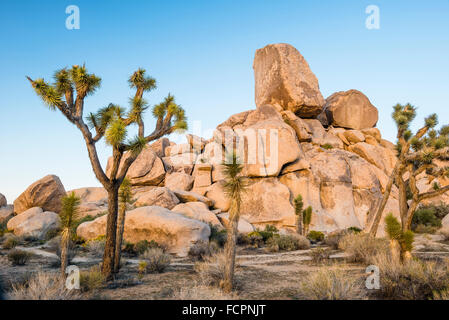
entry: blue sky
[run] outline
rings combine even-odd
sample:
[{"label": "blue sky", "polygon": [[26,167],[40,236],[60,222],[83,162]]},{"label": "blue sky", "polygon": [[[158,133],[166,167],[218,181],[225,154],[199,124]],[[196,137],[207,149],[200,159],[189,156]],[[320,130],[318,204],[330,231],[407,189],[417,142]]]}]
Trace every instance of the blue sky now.
[{"label": "blue sky", "polygon": [[[89,70],[102,77],[102,88],[86,101],[86,111],[93,111],[112,102],[126,106],[131,92],[125,80],[137,67],[145,67],[158,82],[158,89],[146,96],[151,104],[157,103],[170,91],[187,112],[190,122],[201,121],[203,130],[213,128],[234,113],[255,108],[252,64],[255,50],[271,43],[287,42],[293,45],[302,53],[317,76],[324,97],[341,90],[358,89],[365,93],[380,112],[379,126],[385,138],[394,139],[395,129],[390,117],[391,106],[398,102],[410,102],[419,107],[418,124],[428,113],[437,112],[441,123],[449,123],[449,0],[419,1],[325,1],[275,0],[143,1],[44,1],[2,1],[0,5],[0,61],[3,73],[1,78],[0,191],[12,202],[29,184],[50,173],[58,175],[67,189],[99,185],[92,172],[83,141],[79,132],[58,113],[49,111],[36,96],[25,79],[25,75],[49,79],[56,68],[85,63]],[[372,4],[380,7],[380,30],[365,29],[365,8]],[[73,4],[80,8],[81,30],[67,30],[65,7]],[[110,151],[100,142],[99,150],[104,164]],[[146,117],[149,129],[154,122],[149,113]]]}]

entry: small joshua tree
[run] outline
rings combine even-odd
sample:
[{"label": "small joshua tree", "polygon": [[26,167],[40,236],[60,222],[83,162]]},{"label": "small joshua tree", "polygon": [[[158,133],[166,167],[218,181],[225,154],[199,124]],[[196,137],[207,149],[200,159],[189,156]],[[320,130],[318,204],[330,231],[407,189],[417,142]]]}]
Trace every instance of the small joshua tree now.
[{"label": "small joshua tree", "polygon": [[125,223],[125,219],[126,211],[130,205],[134,202],[132,198],[132,194],[131,183],[129,179],[125,178],[122,183],[119,190],[119,208],[117,226],[116,244],[115,251],[116,249],[115,256],[114,269],[114,273],[118,273],[120,268],[121,251],[124,229]]},{"label": "small joshua tree", "polygon": [[[96,177],[108,192],[108,211],[106,231],[106,241],[102,266],[102,273],[107,279],[111,279],[114,268],[118,209],[118,191],[130,167],[148,143],[178,130],[187,128],[184,110],[176,104],[173,96],[169,94],[163,102],[153,107],[153,115],[156,119],[156,126],[151,134],[146,135],[143,119],[143,114],[148,107],[147,103],[143,98],[143,93],[153,90],[156,86],[155,79],[145,76],[145,69],[138,69],[129,79],[130,87],[136,90],[135,95],[130,100],[131,107],[127,112],[118,105],[110,104],[106,107],[100,109],[95,113],[91,113],[84,120],[84,106],[85,98],[93,93],[100,87],[101,79],[94,74],[89,74],[85,66],[76,65],[69,69],[65,68],[56,72],[54,76],[54,83],[50,84],[42,79],[33,80],[27,77],[39,97],[48,105],[51,110],[59,110],[69,122],[76,126],[81,132],[86,145],[91,164]],[[96,145],[103,137],[112,149],[112,162],[110,174],[106,175],[100,163],[97,152]],[[135,124],[138,128],[138,135],[131,139],[127,139],[128,128]]]},{"label": "small joshua tree", "polygon": [[[449,186],[441,187],[438,182],[438,178],[449,177],[449,167],[439,167],[436,160],[445,160],[449,159],[449,126],[444,126],[437,130],[434,128],[438,125],[437,115],[433,114],[426,118],[423,126],[414,135],[409,127],[416,116],[416,108],[409,104],[405,105],[396,104],[392,116],[398,128],[397,139],[398,160],[390,176],[382,199],[373,216],[370,217],[368,227],[371,236],[375,236],[384,210],[394,183],[398,187],[399,195],[399,203],[402,232],[410,231],[413,216],[420,203],[424,200],[441,195],[449,190]],[[425,175],[429,183],[433,183],[433,190],[421,193],[416,183],[420,175]]]},{"label": "small joshua tree", "polygon": [[398,261],[399,260],[404,261],[410,259],[411,255],[411,251],[413,248],[414,234],[411,230],[403,231],[401,225],[397,219],[391,213],[386,216],[385,221],[385,230],[390,240],[391,255],[394,261]]},{"label": "small joshua tree", "polygon": [[79,212],[80,198],[76,196],[74,192],[70,194],[63,197],[61,201],[62,203],[62,208],[60,214],[59,214],[61,221],[62,230],[61,235],[61,241],[60,245],[61,249],[61,269],[62,277],[66,278],[65,277],[65,272],[67,267],[68,261],[68,255],[69,247],[77,220],[79,219]]},{"label": "small joshua tree", "polygon": [[301,235],[303,235],[303,216],[302,211],[303,213],[303,200],[301,195],[300,194],[294,199],[295,211],[296,219],[296,223],[297,233]]},{"label": "small joshua tree", "polygon": [[241,174],[243,167],[239,162],[239,160],[235,153],[230,154],[232,155],[227,154],[226,161],[222,164],[223,168],[223,172],[225,179],[224,189],[227,196],[230,201],[229,218],[229,222],[227,236],[227,241],[225,247],[225,259],[226,257],[225,272],[222,287],[225,292],[229,292],[233,289],[236,247],[236,243],[238,230],[238,223],[240,216],[240,209],[242,201],[242,195],[246,190],[246,180]]},{"label": "small joshua tree", "polygon": [[310,206],[303,211],[303,235],[307,235],[308,234],[309,228],[311,222],[313,211],[312,207]]}]

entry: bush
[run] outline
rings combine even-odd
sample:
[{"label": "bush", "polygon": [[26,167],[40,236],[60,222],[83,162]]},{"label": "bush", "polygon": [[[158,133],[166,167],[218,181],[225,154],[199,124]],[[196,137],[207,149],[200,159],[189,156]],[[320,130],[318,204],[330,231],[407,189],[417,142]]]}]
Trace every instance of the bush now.
[{"label": "bush", "polygon": [[282,251],[287,251],[302,250],[310,248],[310,242],[305,237],[298,235],[275,235],[269,239],[267,243],[269,250],[273,252]]},{"label": "bush", "polygon": [[300,283],[301,298],[308,300],[350,300],[361,299],[363,298],[361,286],[362,281],[352,276],[346,274],[342,271],[334,268],[325,267],[311,274],[303,279]]},{"label": "bush", "polygon": [[149,241],[145,240],[141,240],[134,245],[134,250],[136,254],[141,255],[143,254],[149,249],[159,248],[162,249],[160,245],[155,241],[153,240]]},{"label": "bush", "polygon": [[348,261],[353,262],[367,263],[371,263],[373,258],[378,254],[387,252],[389,249],[388,242],[384,239],[373,238],[366,234],[357,234],[351,233],[344,236],[340,241],[338,247],[342,250],[349,254]]},{"label": "bush", "polygon": [[13,235],[9,235],[4,241],[2,247],[3,245],[3,249],[7,250],[15,248],[19,243],[19,239],[15,236]]},{"label": "bush", "polygon": [[[449,205],[443,204],[438,205],[428,204],[430,205],[421,205],[418,210],[415,211],[412,222],[412,227],[411,225],[412,230],[421,233],[423,233],[419,231],[432,231],[441,227],[441,221],[449,212]],[[428,229],[424,228],[428,226]]]},{"label": "bush", "polygon": [[201,261],[203,261],[205,257],[210,256],[219,250],[219,245],[215,242],[211,242],[209,243],[204,241],[200,241],[195,244],[189,249],[188,256],[194,260]]},{"label": "bush", "polygon": [[144,259],[146,263],[147,261],[146,272],[151,273],[161,273],[169,266],[171,262],[171,258],[169,254],[164,253],[163,249],[157,248],[151,248],[144,252],[144,254],[140,258]]},{"label": "bush", "polygon": [[308,239],[313,242],[320,242],[324,240],[325,236],[323,232],[313,230],[309,232],[307,236]]},{"label": "bush", "polygon": [[449,289],[449,263],[437,263],[433,261],[423,261],[412,259],[402,263],[395,260],[388,254],[379,254],[374,259],[373,264],[379,267],[380,273],[380,290],[375,290],[374,294],[379,298],[393,300],[425,300],[433,298],[436,294],[440,294],[444,295],[444,291]]},{"label": "bush", "polygon": [[26,264],[30,259],[31,258],[31,254],[25,251],[16,249],[12,249],[8,254],[8,260],[12,262],[13,265],[18,266],[22,266]]},{"label": "bush", "polygon": [[264,243],[262,235],[258,231],[254,231],[252,232],[251,232],[246,235],[242,235],[240,241],[244,244],[252,246],[252,247],[257,248],[261,247]]},{"label": "bush", "polygon": [[210,242],[214,242],[220,247],[224,247],[225,244],[227,240],[227,230],[225,229],[220,229],[216,226],[211,224],[209,224],[211,231],[211,236],[210,234],[209,240]]},{"label": "bush", "polygon": [[38,272],[25,283],[18,285],[13,283],[9,298],[12,300],[78,300],[82,298],[77,290],[68,290],[65,285],[65,281],[63,281],[59,274],[53,274]]},{"label": "bush", "polygon": [[83,246],[88,252],[96,257],[99,257],[103,255],[105,247],[105,236],[100,236],[96,238],[88,241],[87,241]]},{"label": "bush", "polygon": [[271,225],[266,225],[264,230],[262,231],[258,230],[258,232],[262,238],[263,242],[266,243],[274,236],[278,235],[278,230],[275,226]]},{"label": "bush", "polygon": [[45,236],[45,240],[48,241],[56,237],[60,234],[61,230],[58,228],[54,228],[56,229],[52,229],[47,232]]},{"label": "bush", "polygon": [[82,271],[80,273],[80,287],[81,291],[85,292],[98,290],[99,289],[105,284],[106,280],[105,276],[102,274],[101,269],[99,265],[95,265],[97,266],[94,266],[88,270]]},{"label": "bush", "polygon": [[312,250],[311,250],[310,254],[314,263],[320,263],[330,258],[331,252],[332,250],[328,248],[316,248]]},{"label": "bush", "polygon": [[0,223],[0,238],[4,236],[7,232],[8,233],[7,225],[7,221],[3,221],[5,222]]},{"label": "bush", "polygon": [[330,144],[327,143],[321,146],[323,149],[329,150],[333,149],[333,146]]},{"label": "bush", "polygon": [[[225,272],[226,258],[224,253],[220,252],[213,255],[204,259],[204,261],[195,263],[194,270],[198,273],[201,285],[214,286],[221,286],[223,279],[224,281]],[[234,281],[237,282],[236,278],[238,277],[238,267],[236,264],[235,271]]]}]

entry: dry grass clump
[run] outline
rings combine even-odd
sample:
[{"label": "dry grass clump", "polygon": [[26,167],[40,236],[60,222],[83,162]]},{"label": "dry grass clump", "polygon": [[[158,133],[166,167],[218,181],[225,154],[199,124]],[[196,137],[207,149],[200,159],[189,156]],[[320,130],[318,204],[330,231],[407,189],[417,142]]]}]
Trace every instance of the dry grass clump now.
[{"label": "dry grass clump", "polygon": [[29,252],[22,250],[16,249],[12,249],[8,254],[8,260],[15,266],[22,266],[26,264],[30,259],[31,258],[31,254]]},{"label": "dry grass clump", "polygon": [[331,267],[323,267],[303,279],[300,283],[300,294],[303,299],[308,300],[350,300],[363,299],[364,297],[362,287],[363,281],[345,273],[344,271]]},{"label": "dry grass clump", "polygon": [[65,283],[61,278],[59,274],[53,274],[41,272],[38,272],[25,283],[20,285],[13,284],[11,292],[9,294],[8,298],[14,300],[78,300],[82,298],[78,290],[68,290],[65,285]]},{"label": "dry grass clump", "polygon": [[95,239],[90,240],[83,245],[84,249],[85,249],[89,252],[88,253],[96,257],[100,257],[103,255],[105,246],[105,237],[102,236]]},{"label": "dry grass clump", "polygon": [[449,262],[424,261],[413,259],[401,263],[391,258],[390,254],[380,254],[374,258],[373,264],[379,267],[380,273],[380,289],[373,291],[374,295],[381,299],[398,300],[426,300],[436,296],[447,296],[447,291],[449,288]]},{"label": "dry grass clump", "polygon": [[328,248],[316,248],[310,251],[310,256],[312,257],[312,261],[315,263],[321,263],[329,260],[332,252],[332,249]]},{"label": "dry grass clump", "polygon": [[438,292],[434,292],[433,296],[433,300],[449,300],[449,289]]},{"label": "dry grass clump", "polygon": [[220,289],[216,287],[212,287],[204,285],[195,285],[194,287],[188,288],[182,288],[174,292],[170,299],[177,300],[237,300],[238,296],[234,293],[225,293]]},{"label": "dry grass clump", "polygon": [[361,234],[349,233],[342,238],[339,242],[338,247],[350,255],[347,259],[350,262],[367,263],[371,264],[374,257],[389,250],[388,242],[384,239],[375,238],[371,237],[367,234]]},{"label": "dry grass clump", "polygon": [[141,257],[144,261],[146,263],[145,268],[146,273],[161,273],[170,265],[171,261],[171,255],[164,253],[163,249],[157,248],[152,248],[145,251]]},{"label": "dry grass clump", "polygon": [[219,245],[215,241],[213,242],[201,241],[193,245],[189,250],[188,255],[192,260],[199,261],[203,261],[205,257],[206,257],[210,256],[219,251]]},{"label": "dry grass clump", "polygon": [[[223,281],[225,276],[225,272],[226,258],[224,252],[218,252],[211,256],[207,257],[203,261],[195,263],[194,270],[198,273],[201,285],[212,286],[220,287]],[[238,285],[240,275],[238,265],[235,265],[234,282],[233,286]]]},{"label": "dry grass clump", "polygon": [[6,250],[9,250],[15,248],[18,244],[19,246],[20,242],[19,238],[12,234],[8,234],[4,236],[4,239],[2,244],[2,248]]},{"label": "dry grass clump", "polygon": [[103,287],[106,281],[106,277],[102,274],[101,269],[99,265],[96,265],[89,269],[90,270],[82,271],[80,273],[80,287],[82,292],[96,291],[97,290]]}]

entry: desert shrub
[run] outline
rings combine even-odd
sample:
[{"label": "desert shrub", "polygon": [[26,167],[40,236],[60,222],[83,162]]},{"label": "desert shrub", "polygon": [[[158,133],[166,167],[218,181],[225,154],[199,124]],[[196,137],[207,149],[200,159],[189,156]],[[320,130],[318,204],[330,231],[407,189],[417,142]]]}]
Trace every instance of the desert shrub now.
[{"label": "desert shrub", "polygon": [[18,266],[22,266],[26,264],[30,259],[31,258],[31,254],[28,252],[23,250],[13,249],[8,254],[8,259],[13,265]]},{"label": "desert shrub", "polygon": [[331,254],[332,250],[328,248],[316,248],[312,250],[311,249],[310,256],[312,257],[312,261],[315,263],[320,263],[329,259]]},{"label": "desert shrub", "polygon": [[229,293],[231,294],[224,293],[221,289],[204,285],[194,285],[196,286],[185,288],[181,288],[177,290],[172,294],[171,299],[176,300],[235,300],[239,297],[234,293]]},{"label": "desert shrub", "polygon": [[266,225],[264,230],[262,231],[259,230],[257,231],[260,235],[261,236],[264,243],[268,243],[266,242],[271,239],[273,236],[278,235],[278,230],[275,226],[271,225]]},{"label": "desert shrub", "polygon": [[12,289],[9,294],[9,298],[12,300],[80,300],[82,297],[77,290],[68,290],[65,285],[65,281],[63,281],[59,274],[53,274],[41,272],[38,272],[23,284],[13,284]]},{"label": "desert shrub", "polygon": [[[198,273],[201,285],[214,286],[221,286],[223,279],[224,281],[225,272],[226,258],[224,252],[219,252],[203,260],[205,261],[196,262],[194,266],[194,270]],[[235,267],[234,282],[233,286],[238,283],[240,275],[237,263]]]},{"label": "desert shrub", "polygon": [[348,232],[359,233],[363,230],[357,227],[352,226],[352,227],[347,228],[346,231]]},{"label": "desert shrub", "polygon": [[147,250],[146,250],[142,256],[141,254],[141,258],[145,260],[146,263],[147,261],[146,272],[149,273],[161,273],[170,265],[171,261],[171,257],[170,255],[165,253],[162,249],[158,248],[151,248]]},{"label": "desert shrub", "polygon": [[157,242],[153,240],[149,241],[145,240],[141,240],[134,245],[134,250],[136,254],[141,255],[145,253],[148,249],[152,249],[157,248],[163,249]]},{"label": "desert shrub", "polygon": [[247,234],[248,235],[243,235],[241,240],[242,240],[244,244],[246,244],[255,248],[257,248],[261,247],[264,243],[262,235],[258,231],[254,231]]},{"label": "desert shrub", "polygon": [[304,278],[300,283],[300,290],[301,298],[308,300],[348,300],[363,299],[363,294],[361,284],[363,281],[345,273],[344,271],[328,267],[324,267]]},{"label": "desert shrub", "polygon": [[216,242],[212,242],[200,241],[195,244],[189,249],[188,256],[194,260],[200,261],[204,260],[205,257],[210,256],[219,250],[219,246]]},{"label": "desert shrub", "polygon": [[105,247],[105,236],[100,236],[96,238],[88,241],[84,244],[83,243],[83,248],[84,248],[91,254],[96,257],[99,257],[103,255]]},{"label": "desert shrub", "polygon": [[56,228],[49,230],[45,235],[44,239],[47,241],[48,241],[56,237],[60,234],[61,230],[62,229]]},{"label": "desert shrub", "polygon": [[9,230],[7,228],[7,221],[4,221],[0,223],[0,238],[4,236]]},{"label": "desert shrub", "polygon": [[15,236],[11,234],[3,241],[3,246],[2,244],[3,249],[7,250],[15,248],[18,244],[19,246],[19,239]]},{"label": "desert shrub", "polygon": [[305,237],[298,235],[275,235],[268,240],[267,245],[270,251],[274,252],[281,251],[288,251],[301,250],[310,248],[310,242]]},{"label": "desert shrub", "polygon": [[80,287],[81,291],[85,292],[98,290],[98,289],[102,288],[106,281],[106,277],[102,274],[101,269],[99,265],[97,265],[92,267],[88,270],[85,270],[80,272]]},{"label": "desert shrub", "polygon": [[327,144],[323,144],[321,147],[324,149],[329,150],[333,149],[333,146],[330,144],[326,143]]},{"label": "desert shrub", "polygon": [[227,230],[225,229],[220,229],[215,225],[209,224],[211,231],[211,236],[210,234],[209,241],[211,242],[215,242],[220,247],[224,247],[225,244],[227,240]]},{"label": "desert shrub", "polygon": [[441,222],[441,218],[437,217],[437,210],[433,207],[421,207],[420,209],[416,210],[413,216],[412,225],[412,230],[417,231],[415,232],[423,233],[427,231],[433,231],[441,227],[442,223]]},{"label": "desert shrub", "polygon": [[380,280],[380,290],[374,290],[373,294],[379,298],[393,300],[428,300],[441,292],[444,296],[444,291],[449,288],[449,263],[438,263],[434,261],[422,261],[415,259],[411,259],[403,263],[401,263],[394,259],[388,254],[379,254],[374,259],[373,264],[378,266],[381,275]]},{"label": "desert shrub", "polygon": [[338,248],[346,252],[350,256],[346,259],[351,262],[356,262],[371,263],[372,259],[378,254],[387,252],[389,248],[388,243],[385,239],[380,239],[372,237],[366,234],[359,234],[349,233],[342,238],[339,243]]},{"label": "desert shrub", "polygon": [[320,242],[324,240],[325,236],[323,232],[313,230],[309,232],[307,236],[308,239],[313,242]]},{"label": "desert shrub", "polygon": [[336,250],[339,248],[338,245],[341,239],[348,234],[357,234],[361,232],[361,229],[360,229],[356,227],[351,227],[343,230],[335,231],[325,236],[324,243],[325,244],[329,246],[333,249]]}]

